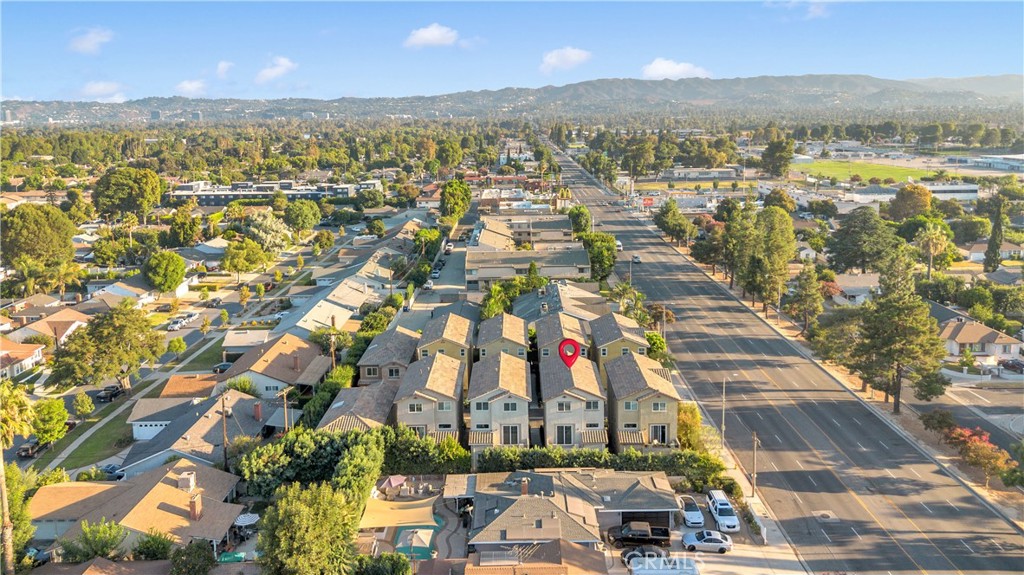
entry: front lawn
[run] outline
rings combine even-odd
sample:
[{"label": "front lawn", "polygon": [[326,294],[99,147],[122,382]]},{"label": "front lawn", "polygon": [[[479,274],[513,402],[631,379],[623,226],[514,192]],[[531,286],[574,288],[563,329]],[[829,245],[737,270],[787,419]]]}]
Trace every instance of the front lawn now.
[{"label": "front lawn", "polygon": [[[183,361],[182,370],[195,371],[207,371],[212,370],[213,366],[222,363],[222,343],[219,341],[211,345],[206,349],[198,353],[194,353]],[[203,344],[197,344],[198,347]]]}]

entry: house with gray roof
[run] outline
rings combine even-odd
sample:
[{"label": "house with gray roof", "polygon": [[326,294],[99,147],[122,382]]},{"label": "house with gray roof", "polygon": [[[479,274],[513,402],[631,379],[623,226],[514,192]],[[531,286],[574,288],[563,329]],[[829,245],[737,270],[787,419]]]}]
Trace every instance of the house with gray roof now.
[{"label": "house with gray roof", "polygon": [[602,380],[606,380],[605,367],[608,361],[614,358],[634,353],[641,355],[646,355],[649,345],[644,331],[635,320],[617,313],[609,313],[594,320],[589,323],[591,337],[593,342],[592,355],[597,364],[602,376]]},{"label": "house with gray roof", "polygon": [[173,421],[189,411],[202,400],[191,398],[138,398],[135,402],[127,421],[132,426],[133,438],[137,441],[145,441],[153,438]]},{"label": "house with gray roof", "polygon": [[543,402],[545,445],[567,448],[584,447],[603,449],[607,446],[608,438],[605,426],[606,396],[599,382],[600,378],[596,364],[586,358],[579,358],[569,367],[558,357],[542,357],[539,361],[539,372],[541,395]]},{"label": "house with gray roof", "polygon": [[838,305],[859,306],[880,293],[879,273],[845,273],[836,275],[836,282],[841,292],[833,296],[833,302]]},{"label": "house with gray roof", "polygon": [[545,286],[531,292],[520,295],[513,303],[513,314],[524,319],[530,325],[550,314],[561,312],[584,321],[590,321],[600,316],[617,310],[617,305],[600,294],[600,286],[595,282],[575,282],[563,279],[551,282]]},{"label": "house with gray roof", "polygon": [[523,319],[506,313],[502,313],[480,323],[476,345],[481,359],[491,356],[495,356],[504,353],[525,359],[529,348],[529,343],[527,325]]},{"label": "house with gray roof", "polygon": [[467,250],[465,271],[467,291],[487,291],[493,283],[528,274],[531,264],[535,264],[539,275],[553,279],[573,279],[590,276],[591,266],[588,253],[581,243],[569,243],[545,250],[513,250],[497,251]]},{"label": "house with gray roof", "polygon": [[642,451],[671,449],[678,446],[677,436],[678,428],[678,410],[681,399],[671,380],[671,374],[659,363],[646,356],[631,353],[609,360],[606,367],[611,444],[617,453],[631,447]]},{"label": "house with gray roof", "polygon": [[457,438],[462,420],[463,374],[467,366],[455,358],[442,354],[436,354],[413,363],[406,372],[395,396],[394,403],[397,423],[406,425],[422,436],[432,436],[438,438],[449,436]]},{"label": "house with gray roof", "polygon": [[466,318],[456,314],[448,314],[430,319],[424,327],[417,345],[417,357],[421,360],[439,354],[454,358],[464,364],[466,369],[462,372],[464,386],[468,384],[473,355],[473,346],[475,325]]},{"label": "house with gray roof", "polygon": [[342,432],[351,430],[368,431],[393,422],[393,404],[400,385],[397,381],[386,380],[372,385],[358,387],[344,388],[339,391],[317,425],[317,429]]},{"label": "house with gray roof", "polygon": [[409,366],[414,360],[420,335],[399,325],[376,336],[364,352],[357,364],[359,372],[359,384],[363,386],[383,381],[393,381],[400,382]]},{"label": "house with gray roof", "polygon": [[538,319],[534,325],[539,359],[559,356],[558,348],[559,344],[566,339],[571,339],[578,342],[582,359],[590,357],[590,347],[589,324],[567,313],[561,312],[554,312],[543,316]]},{"label": "house with gray roof", "polygon": [[475,364],[467,396],[470,413],[468,443],[475,458],[477,454],[487,448],[500,445],[529,446],[529,409],[532,397],[532,385],[528,361],[522,358],[500,352],[484,357]]}]

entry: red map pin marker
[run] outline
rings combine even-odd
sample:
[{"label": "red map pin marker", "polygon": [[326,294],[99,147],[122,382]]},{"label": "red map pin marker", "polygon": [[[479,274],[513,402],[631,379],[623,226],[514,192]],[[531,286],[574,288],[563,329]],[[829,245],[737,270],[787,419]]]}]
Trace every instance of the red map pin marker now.
[{"label": "red map pin marker", "polygon": [[558,349],[560,357],[567,367],[571,368],[580,355],[580,346],[574,339],[565,339],[559,344]]}]

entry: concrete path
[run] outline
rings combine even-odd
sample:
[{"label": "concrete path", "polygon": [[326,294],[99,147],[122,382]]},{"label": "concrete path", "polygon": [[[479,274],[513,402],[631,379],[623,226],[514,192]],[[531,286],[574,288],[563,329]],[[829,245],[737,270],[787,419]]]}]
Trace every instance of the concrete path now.
[{"label": "concrete path", "polygon": [[440,498],[434,509],[435,513],[441,517],[444,523],[442,527],[435,535],[434,546],[438,553],[438,558],[461,558],[466,557],[466,549],[465,532],[461,527],[461,519],[454,509],[455,502],[449,503]]}]

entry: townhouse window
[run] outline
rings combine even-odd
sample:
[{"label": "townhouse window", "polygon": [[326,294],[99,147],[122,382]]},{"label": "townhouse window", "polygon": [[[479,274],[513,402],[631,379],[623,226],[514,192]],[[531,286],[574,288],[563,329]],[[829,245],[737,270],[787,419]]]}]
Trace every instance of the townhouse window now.
[{"label": "townhouse window", "polygon": [[517,349],[517,356],[520,357],[524,357],[525,355],[525,349],[520,347],[520,348]]},{"label": "townhouse window", "polygon": [[667,429],[667,425],[660,424],[650,425],[650,438],[652,443],[656,442],[662,444],[667,443],[668,432]]},{"label": "townhouse window", "polygon": [[438,349],[437,353],[441,355],[445,355],[445,351],[442,347],[442,349]]},{"label": "townhouse window", "polygon": [[600,407],[599,401],[586,401],[585,406],[585,411],[598,411]]},{"label": "townhouse window", "polygon": [[626,430],[637,430],[638,428],[638,424],[634,423],[625,423],[622,427]]},{"label": "townhouse window", "polygon": [[486,431],[490,429],[490,425],[485,423],[486,424],[476,424],[475,429],[478,430]]},{"label": "townhouse window", "polygon": [[265,387],[266,391],[277,392],[275,391],[280,391],[280,386],[273,385],[269,385]]},{"label": "townhouse window", "polygon": [[587,423],[585,428],[591,429],[595,429],[600,428],[601,423]]},{"label": "townhouse window", "polygon": [[1006,354],[1011,353],[1011,346],[1009,345],[1003,345],[1002,348],[1002,353]]},{"label": "townhouse window", "polygon": [[503,402],[503,412],[517,412],[519,406],[514,402]]},{"label": "townhouse window", "polygon": [[516,269],[515,271],[516,275],[527,275],[528,271],[528,269]]},{"label": "townhouse window", "polygon": [[580,275],[584,275],[588,273],[589,273],[587,268],[585,267],[578,267],[578,272]]},{"label": "townhouse window", "polygon": [[379,374],[379,368],[377,367],[366,367],[365,370],[365,375],[368,377],[377,377]]},{"label": "townhouse window", "polygon": [[625,401],[623,407],[625,411],[637,411],[638,407],[638,403],[635,401]]},{"label": "townhouse window", "polygon": [[621,348],[621,355],[624,356],[628,354],[629,350],[629,348],[628,347],[625,347]]},{"label": "townhouse window", "polygon": [[558,445],[571,445],[574,443],[573,438],[573,426],[569,425],[556,425],[555,443]]},{"label": "townhouse window", "polygon": [[502,348],[502,352],[507,354],[509,353],[509,349],[507,348]]},{"label": "townhouse window", "polygon": [[439,423],[438,428],[444,430],[448,430],[452,429],[452,424],[440,424]]},{"label": "townhouse window", "polygon": [[397,379],[401,377],[400,370],[399,368],[388,368],[388,378],[391,379]]},{"label": "townhouse window", "polygon": [[645,355],[646,353],[646,348],[642,347],[640,347],[637,349],[637,353],[640,355]]},{"label": "townhouse window", "polygon": [[652,411],[657,412],[667,412],[667,402],[653,402],[652,405]]},{"label": "townhouse window", "polygon": [[487,353],[487,350],[482,348],[480,350],[480,357],[482,358],[486,357]]},{"label": "townhouse window", "polygon": [[518,445],[520,442],[519,425],[503,425],[501,429],[502,435],[502,445]]},{"label": "townhouse window", "polygon": [[462,348],[461,347],[459,351],[460,353],[460,357],[465,357],[466,355],[466,349]]},{"label": "townhouse window", "polygon": [[479,401],[481,402],[475,402],[474,407],[475,411],[488,411],[489,409],[489,403],[484,401]]},{"label": "townhouse window", "polygon": [[607,357],[608,353],[608,352],[607,348],[602,347],[600,350],[600,355],[603,357]]},{"label": "townhouse window", "polygon": [[420,357],[423,358],[427,358],[429,355],[429,350],[428,350],[424,348],[420,350]]},{"label": "townhouse window", "polygon": [[571,412],[571,406],[570,402],[557,402],[556,406],[557,412]]},{"label": "townhouse window", "polygon": [[410,403],[408,406],[408,413],[423,413],[423,405],[420,403]]},{"label": "townhouse window", "polygon": [[550,350],[547,348],[543,348],[541,351],[542,358],[543,357],[549,357],[550,353]]},{"label": "townhouse window", "polygon": [[588,357],[588,352],[586,347],[581,347],[580,350],[580,355],[585,358]]},{"label": "townhouse window", "polygon": [[452,411],[452,402],[448,401],[439,401],[437,409],[440,412],[448,412]]}]

